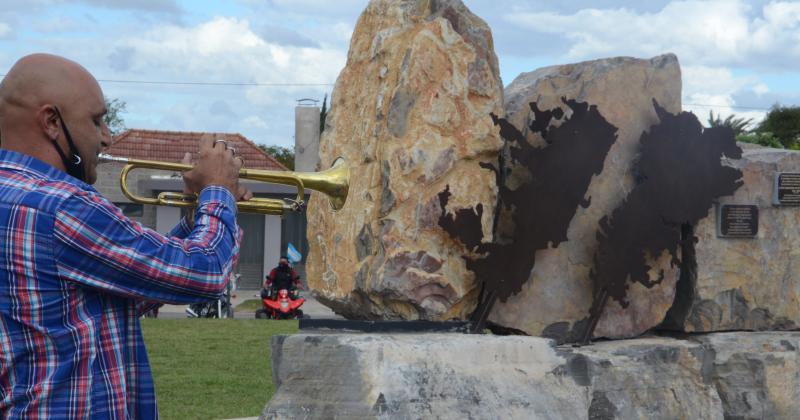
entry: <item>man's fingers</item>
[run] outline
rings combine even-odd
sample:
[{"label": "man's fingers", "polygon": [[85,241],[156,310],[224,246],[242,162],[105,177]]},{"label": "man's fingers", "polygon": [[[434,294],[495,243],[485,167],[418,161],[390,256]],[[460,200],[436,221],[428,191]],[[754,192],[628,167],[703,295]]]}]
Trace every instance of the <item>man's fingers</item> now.
[{"label": "man's fingers", "polygon": [[201,136],[199,144],[200,144],[200,151],[212,149],[214,145],[214,136],[211,134],[203,134]]},{"label": "man's fingers", "polygon": [[213,143],[213,148],[216,150],[225,151],[229,149],[228,147],[228,143],[226,140],[222,139],[215,139]]},{"label": "man's fingers", "polygon": [[233,157],[234,163],[235,167],[236,165],[237,170],[240,170],[244,165],[244,158],[243,158],[240,156],[237,155]]},{"label": "man's fingers", "polygon": [[239,185],[238,187],[238,191],[237,195],[238,197],[237,201],[245,201],[249,200],[253,198],[253,193],[247,188],[243,186]]}]

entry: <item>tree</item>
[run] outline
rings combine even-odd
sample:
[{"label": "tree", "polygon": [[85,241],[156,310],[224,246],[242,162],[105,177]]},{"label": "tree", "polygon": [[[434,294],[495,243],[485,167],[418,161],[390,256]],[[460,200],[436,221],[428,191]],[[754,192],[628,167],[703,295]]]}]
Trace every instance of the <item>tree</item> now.
[{"label": "tree", "polygon": [[123,101],[117,98],[111,99],[104,97],[107,112],[103,117],[104,122],[109,128],[111,134],[115,136],[121,133],[126,129],[124,121],[122,118],[121,114],[125,112],[127,104]]},{"label": "tree", "polygon": [[709,113],[708,123],[710,127],[729,127],[734,131],[735,135],[739,135],[745,133],[747,128],[753,121],[753,119],[737,118],[733,113],[723,120],[720,115],[714,116],[712,109]]},{"label": "tree", "polygon": [[294,153],[293,149],[281,146],[275,145],[267,145],[259,144],[258,147],[263,151],[269,154],[290,170],[294,170]]},{"label": "tree", "polygon": [[783,149],[784,145],[771,133],[767,132],[765,133],[752,132],[748,133],[743,133],[736,136],[736,141],[739,142],[750,143],[773,148]]},{"label": "tree", "polygon": [[770,110],[755,131],[759,133],[770,133],[776,138],[787,148],[794,148],[800,141],[800,106],[786,107],[776,104]]},{"label": "tree", "polygon": [[320,115],[320,134],[324,131],[326,118],[328,113],[327,104],[327,93],[325,93],[321,110]]}]

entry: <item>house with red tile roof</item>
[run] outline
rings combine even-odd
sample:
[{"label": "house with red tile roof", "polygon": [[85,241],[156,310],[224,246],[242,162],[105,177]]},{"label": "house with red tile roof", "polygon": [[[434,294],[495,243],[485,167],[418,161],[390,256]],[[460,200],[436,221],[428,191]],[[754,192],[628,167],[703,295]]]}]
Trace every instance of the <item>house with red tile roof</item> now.
[{"label": "house with red tile roof", "polygon": [[[237,220],[245,233],[237,269],[240,275],[240,289],[258,289],[271,268],[276,265],[280,256],[290,241],[295,247],[308,249],[305,237],[306,220],[304,213],[281,216],[239,213]],[[115,137],[106,152],[114,156],[169,162],[180,162],[186,152],[197,154],[201,136],[208,133],[194,132],[130,129]],[[126,215],[148,227],[163,233],[169,232],[186,212],[174,207],[145,205],[133,203],[121,193],[119,173],[124,165],[117,163],[108,163],[98,166],[98,180],[95,185],[98,191],[123,210]],[[143,197],[155,197],[159,192],[170,191],[180,192],[183,188],[183,182],[179,173],[136,168],[128,174],[128,188]],[[271,155],[261,150],[255,143],[238,133],[210,133],[217,139],[223,139],[243,157],[245,168],[283,171],[288,170]],[[294,187],[253,181],[241,181],[258,197],[281,198],[293,198],[297,195]]]},{"label": "house with red tile roof", "polygon": [[226,141],[230,147],[234,147],[238,155],[243,157],[246,168],[276,170],[287,170],[287,168],[270,155],[259,148],[255,143],[238,133],[212,133],[131,129],[129,129],[114,138],[111,146],[107,149],[107,153],[132,158],[154,160],[169,162],[180,162],[186,152],[196,154],[201,136],[211,134],[216,139],[221,139]]}]

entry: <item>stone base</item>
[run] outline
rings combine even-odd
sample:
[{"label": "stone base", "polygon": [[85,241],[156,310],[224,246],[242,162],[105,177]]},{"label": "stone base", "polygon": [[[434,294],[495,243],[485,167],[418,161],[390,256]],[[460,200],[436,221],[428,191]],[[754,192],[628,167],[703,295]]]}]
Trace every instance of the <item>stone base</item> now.
[{"label": "stone base", "polygon": [[552,340],[533,337],[448,334],[304,334],[274,337],[272,344],[273,379],[278,390],[262,413],[262,419],[322,418],[421,418],[652,419],[695,418],[699,419],[746,418],[790,419],[800,417],[800,377],[797,365],[800,333],[762,332],[756,333],[717,333],[681,339],[658,337],[602,342],[579,348],[556,346]]}]

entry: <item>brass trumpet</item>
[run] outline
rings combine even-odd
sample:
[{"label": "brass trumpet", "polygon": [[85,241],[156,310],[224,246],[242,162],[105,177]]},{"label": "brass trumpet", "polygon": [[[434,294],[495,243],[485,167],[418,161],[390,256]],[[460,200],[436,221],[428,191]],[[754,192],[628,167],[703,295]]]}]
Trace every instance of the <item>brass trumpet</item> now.
[{"label": "brass trumpet", "polygon": [[[305,207],[305,187],[325,194],[334,210],[342,209],[346,201],[349,189],[349,165],[340,157],[335,160],[330,169],[320,172],[299,172],[245,169],[240,169],[239,178],[286,185],[294,185],[298,192],[294,199],[253,198],[249,200],[237,202],[239,212],[275,215],[282,215],[289,211],[302,211]],[[155,198],[136,196],[127,187],[127,174],[134,169],[153,169],[171,171],[186,171],[192,169],[193,165],[119,157],[106,154],[99,154],[99,163],[108,163],[113,162],[126,164],[120,173],[120,186],[124,195],[133,202],[141,204],[159,205],[188,208],[197,207],[197,195],[171,192],[162,192]]]}]

